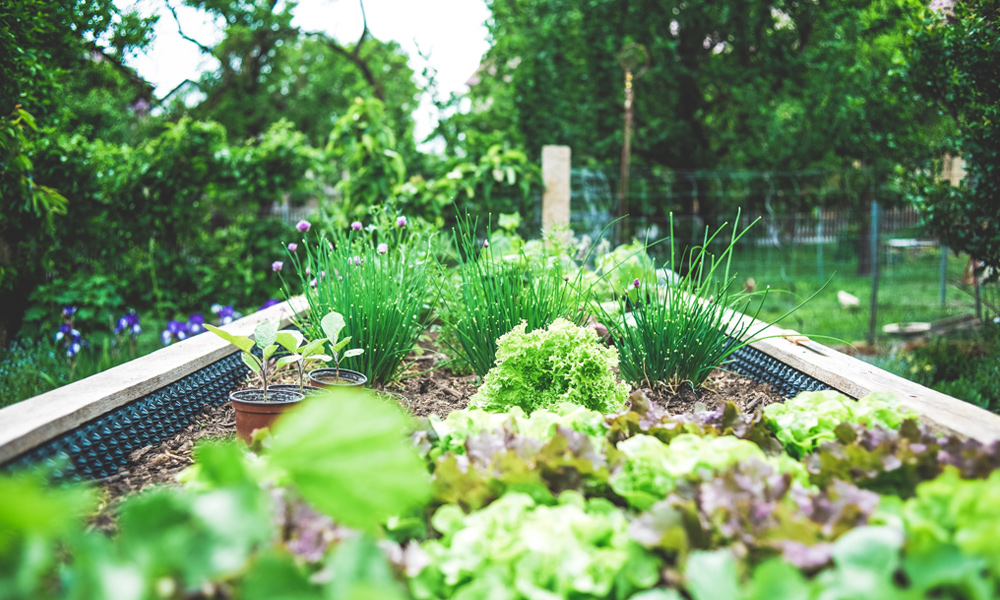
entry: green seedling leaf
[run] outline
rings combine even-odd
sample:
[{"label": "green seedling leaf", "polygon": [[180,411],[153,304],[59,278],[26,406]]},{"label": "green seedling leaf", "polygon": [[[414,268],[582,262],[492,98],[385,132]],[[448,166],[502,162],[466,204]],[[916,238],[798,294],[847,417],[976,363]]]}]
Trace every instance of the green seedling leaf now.
[{"label": "green seedling leaf", "polygon": [[321,319],[321,327],[324,333],[332,344],[336,345],[340,332],[346,325],[343,316],[336,312],[331,312]]},{"label": "green seedling leaf", "polygon": [[316,361],[329,362],[333,361],[333,357],[326,354],[315,354],[305,358],[306,361]]},{"label": "green seedling leaf", "polygon": [[276,343],[278,322],[276,321],[266,321],[259,324],[255,329],[254,336],[256,344],[259,348],[263,349]]},{"label": "green seedling leaf", "polygon": [[339,354],[347,344],[351,341],[351,336],[345,338],[332,346],[332,350],[333,354]]},{"label": "green seedling leaf", "polygon": [[391,516],[401,514],[424,503],[430,496],[430,482],[425,466],[403,435],[407,420],[400,411],[362,391],[340,391],[335,402],[304,402],[301,407],[277,423],[270,458],[272,466],[283,469],[300,492],[315,508],[346,525],[371,531]]},{"label": "green seedling leaf", "polygon": [[248,337],[242,336],[234,335],[222,329],[210,324],[205,324],[205,327],[210,331],[238,348],[244,352],[250,352],[254,346],[254,341]]},{"label": "green seedling leaf", "polygon": [[260,374],[261,372],[261,364],[259,360],[254,356],[246,352],[242,352],[240,356],[244,363],[255,373]]},{"label": "green seedling leaf", "polygon": [[324,345],[326,341],[325,339],[319,339],[308,343],[300,350],[300,354],[304,357],[309,357],[314,354],[322,350]]},{"label": "green seedling leaf", "polygon": [[356,356],[363,354],[364,350],[359,348],[355,348],[357,349],[352,349],[345,352],[343,356],[344,358],[348,358]]},{"label": "green seedling leaf", "polygon": [[277,360],[277,367],[280,368],[292,364],[296,364],[300,360],[304,358],[298,354],[293,354],[281,358]]},{"label": "green seedling leaf", "polygon": [[305,341],[304,337],[300,332],[293,330],[282,330],[277,333],[276,338],[276,342],[290,352],[295,353]]},{"label": "green seedling leaf", "polygon": [[265,361],[270,359],[279,347],[277,344],[272,344],[263,349],[263,358]]},{"label": "green seedling leaf", "polygon": [[385,553],[377,546],[375,540],[368,535],[342,541],[331,555],[328,562],[329,571],[335,575],[326,588],[328,598],[342,598],[346,600],[403,600],[409,596],[396,580],[387,562]]}]

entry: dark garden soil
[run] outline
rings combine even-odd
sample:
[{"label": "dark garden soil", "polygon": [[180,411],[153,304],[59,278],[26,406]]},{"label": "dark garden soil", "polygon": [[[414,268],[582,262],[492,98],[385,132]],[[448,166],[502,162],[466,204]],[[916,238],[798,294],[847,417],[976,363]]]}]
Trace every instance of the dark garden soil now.
[{"label": "dark garden soil", "polygon": [[[176,475],[192,463],[191,453],[196,441],[204,437],[225,438],[235,436],[235,416],[229,402],[222,405],[204,407],[189,426],[155,447],[147,446],[132,453],[126,466],[114,475],[99,481],[106,497],[102,508],[92,521],[94,527],[110,531],[115,527],[114,513],[123,496],[141,491],[153,485],[175,483]],[[476,392],[475,376],[455,374],[446,367],[433,368],[444,355],[439,354],[432,342],[421,342],[423,353],[412,358],[412,363],[399,383],[376,390],[392,397],[416,416],[436,415],[443,418],[449,413],[466,407],[471,396]],[[744,411],[749,412],[783,400],[771,387],[738,375],[716,370],[702,389],[696,391],[685,385],[674,391],[664,389],[642,390],[651,400],[675,414],[693,411],[699,402],[711,409],[731,399]],[[290,375],[281,375],[275,383],[297,383],[297,377]],[[238,389],[253,387],[253,382],[239,384]]]}]

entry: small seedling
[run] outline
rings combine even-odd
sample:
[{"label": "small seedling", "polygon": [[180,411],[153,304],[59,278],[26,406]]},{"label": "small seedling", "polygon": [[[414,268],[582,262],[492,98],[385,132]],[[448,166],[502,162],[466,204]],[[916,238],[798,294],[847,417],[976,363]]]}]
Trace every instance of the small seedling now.
[{"label": "small seedling", "polygon": [[307,343],[302,333],[294,330],[282,330],[277,333],[276,342],[290,352],[290,355],[278,359],[277,364],[278,368],[294,364],[298,370],[300,394],[304,389],[304,375],[306,362],[319,360],[327,363],[334,359],[330,356],[322,353],[326,339],[318,339]]},{"label": "small seedling", "polygon": [[[279,348],[277,343],[278,325],[277,321],[267,321],[259,324],[256,328],[254,334],[254,340],[248,337],[231,334],[211,324],[204,324],[207,329],[240,349],[243,362],[255,373],[261,378],[264,395],[264,401],[267,402],[267,383],[272,374],[268,369],[268,362],[271,357]],[[258,358],[251,353],[255,345],[262,350],[262,358]]]},{"label": "small seedling", "polygon": [[323,317],[320,324],[323,332],[327,337],[325,341],[329,342],[333,361],[335,364],[336,372],[335,376],[339,378],[340,363],[342,359],[357,356],[363,353],[363,349],[357,348],[348,350],[341,355],[340,354],[350,341],[351,337],[349,336],[343,339],[339,339],[339,335],[346,324],[341,314],[336,312],[332,312]]}]

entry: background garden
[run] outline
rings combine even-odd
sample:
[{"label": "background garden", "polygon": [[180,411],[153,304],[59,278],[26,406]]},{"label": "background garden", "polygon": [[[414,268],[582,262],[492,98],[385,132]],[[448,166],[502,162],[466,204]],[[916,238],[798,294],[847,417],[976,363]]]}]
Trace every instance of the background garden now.
[{"label": "background garden", "polygon": [[[0,383],[7,404],[150,351],[280,297],[274,265],[303,215],[326,230],[380,213],[404,214],[415,225],[448,229],[461,214],[521,214],[519,232],[526,238],[538,234],[541,145],[570,145],[575,168],[573,229],[594,237],[617,213],[624,91],[619,52],[627,42],[646,46],[649,68],[636,80],[628,228],[607,234],[609,247],[664,234],[667,215],[675,213],[687,236],[742,214],[765,216],[735,253],[740,282],[790,291],[770,302],[775,316],[834,279],[784,326],[858,343],[868,335],[873,270],[880,270],[878,364],[996,410],[1000,377],[996,336],[989,328],[894,351],[880,333],[882,324],[933,320],[976,313],[975,285],[961,284],[969,255],[981,261],[979,307],[987,322],[997,313],[988,270],[1000,268],[1000,85],[996,2],[835,1],[695,2],[524,0],[488,3],[490,46],[464,95],[437,94],[434,71],[415,72],[399,45],[365,34],[350,42],[292,25],[296,2],[186,0],[223,24],[221,41],[201,48],[219,67],[160,98],[125,60],[149,47],[152,23],[121,2],[23,0],[0,7]],[[872,203],[885,214],[914,214],[882,239],[933,240],[947,246],[945,298],[941,303],[941,248],[879,246],[874,259],[870,247]],[[414,111],[423,93],[430,96],[441,116],[430,146],[414,138]],[[955,185],[942,176],[944,156],[963,156],[967,172]],[[836,298],[842,289],[861,300],[857,308],[844,307]],[[805,242],[796,223],[813,232],[821,221],[827,229]]]}]

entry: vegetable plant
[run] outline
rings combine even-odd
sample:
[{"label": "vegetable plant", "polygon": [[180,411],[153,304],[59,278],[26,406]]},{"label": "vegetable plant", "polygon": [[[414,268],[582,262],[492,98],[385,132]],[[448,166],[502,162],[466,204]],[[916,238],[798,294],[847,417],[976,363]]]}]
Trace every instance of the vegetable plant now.
[{"label": "vegetable plant", "polygon": [[364,349],[360,348],[354,348],[344,351],[345,348],[351,340],[350,335],[340,340],[339,337],[340,333],[346,325],[342,315],[336,312],[332,312],[324,316],[321,322],[321,327],[326,336],[322,342],[329,343],[332,357],[328,359],[335,363],[336,375],[339,379],[340,363],[343,358],[349,358],[363,354]]},{"label": "vegetable plant", "polygon": [[617,382],[613,368],[619,365],[617,350],[602,345],[593,330],[578,326],[558,317],[548,328],[527,332],[527,323],[523,322],[497,341],[496,366],[488,372],[479,391],[472,399],[471,404],[497,413],[518,406],[529,414],[536,409],[552,407],[562,402],[571,402],[593,410],[613,412],[621,408],[628,393],[628,385]]},{"label": "vegetable plant", "polygon": [[276,342],[291,354],[280,358],[276,362],[277,369],[289,365],[295,365],[298,375],[300,392],[304,391],[304,373],[305,363],[316,360],[327,362],[334,359],[330,356],[322,353],[326,340],[320,339],[307,342],[303,334],[295,330],[282,330],[277,333]]},{"label": "vegetable plant", "polygon": [[[277,341],[278,333],[278,321],[264,321],[255,328],[254,338],[232,334],[220,328],[210,324],[204,324],[207,329],[238,348],[241,352],[241,359],[250,369],[260,377],[263,391],[264,401],[267,402],[267,395],[268,381],[273,374],[269,366],[269,360],[279,348]],[[252,353],[255,346],[261,350],[261,357],[259,358]]]}]

